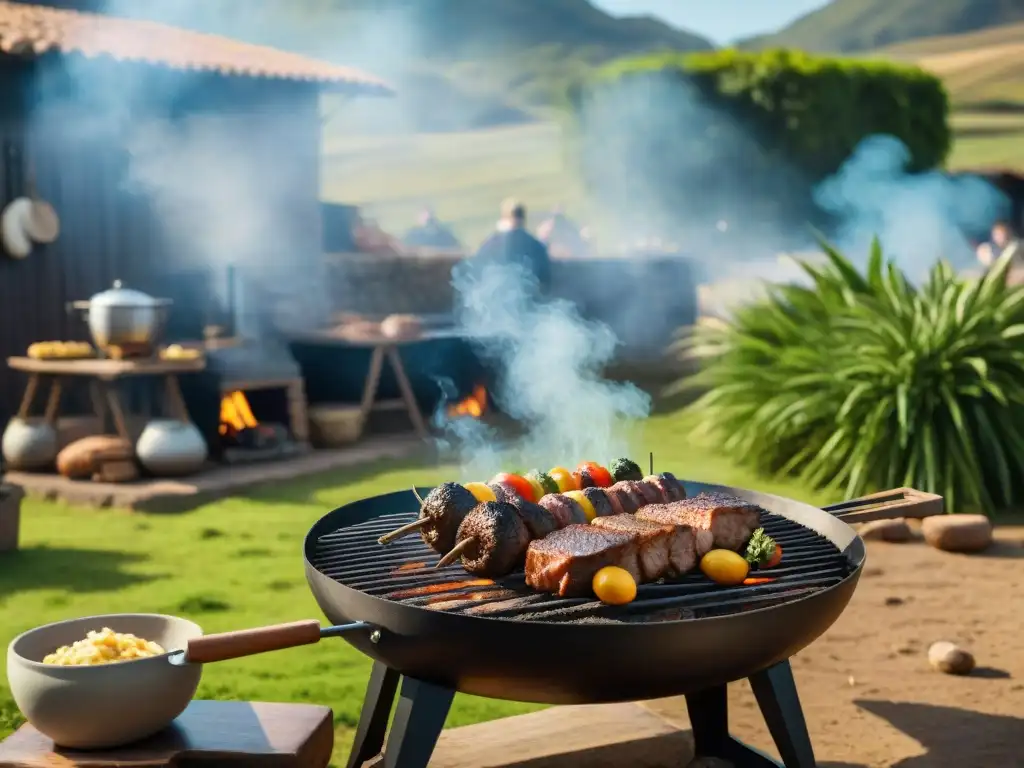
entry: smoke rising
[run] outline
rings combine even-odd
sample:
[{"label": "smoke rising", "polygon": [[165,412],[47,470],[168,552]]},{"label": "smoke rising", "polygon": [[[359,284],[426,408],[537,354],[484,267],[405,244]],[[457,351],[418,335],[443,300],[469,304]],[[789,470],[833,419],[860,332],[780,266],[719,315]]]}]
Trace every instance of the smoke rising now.
[{"label": "smoke rising", "polygon": [[921,279],[937,260],[944,259],[961,268],[974,264],[974,253],[968,238],[984,232],[1007,209],[1007,200],[1001,192],[979,177],[968,176],[952,177],[937,171],[915,174],[906,173],[911,153],[898,139],[890,136],[873,136],[862,141],[855,152],[835,175],[818,186],[815,193],[816,202],[840,222],[835,235],[837,243],[852,254],[866,254],[872,236],[878,235],[889,257],[894,258],[912,279]]},{"label": "smoke rising", "polygon": [[491,428],[467,418],[446,422],[447,434],[443,447],[457,452],[466,479],[487,477],[502,466],[547,467],[587,460],[607,461],[631,453],[623,422],[648,416],[651,398],[632,384],[611,382],[602,378],[602,369],[614,356],[617,340],[607,326],[582,319],[572,304],[561,300],[537,302],[535,279],[516,264],[489,264],[484,268],[457,272],[453,280],[462,305],[461,323],[475,333],[475,341],[499,375],[496,390],[492,393],[499,409],[527,427],[525,435],[511,444],[499,445]]}]

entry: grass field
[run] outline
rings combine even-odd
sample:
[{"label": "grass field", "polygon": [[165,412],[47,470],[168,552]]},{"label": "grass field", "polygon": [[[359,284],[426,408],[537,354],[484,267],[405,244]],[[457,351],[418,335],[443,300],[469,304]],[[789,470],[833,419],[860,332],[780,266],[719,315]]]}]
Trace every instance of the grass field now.
[{"label": "grass field", "polygon": [[[388,230],[398,235],[410,226],[422,205],[431,204],[468,245],[475,246],[492,230],[502,198],[518,196],[539,214],[562,202],[580,222],[587,222],[586,194],[574,177],[565,156],[561,128],[553,122],[542,122],[463,133],[371,136],[353,136],[329,123],[325,132],[323,175],[325,200],[361,203]],[[954,103],[962,107],[954,116],[956,140],[949,168],[1012,167],[1024,169],[1024,25],[1012,25],[964,35],[919,40],[878,52],[887,57],[915,61],[944,78]]]},{"label": "grass field", "polygon": [[[452,475],[443,467],[388,463],[296,482],[213,504],[185,515],[167,516],[72,508],[54,503],[28,501],[24,509],[22,551],[3,559],[0,569],[0,639],[4,642],[27,628],[68,617],[129,610],[163,612],[190,617],[211,632],[321,616],[304,581],[300,542],[311,524],[325,512],[349,500],[417,484],[429,484]],[[338,728],[337,765],[347,753],[370,666],[367,660],[343,642],[329,641],[320,645],[207,667],[199,693],[200,697],[322,703],[333,707]],[[655,452],[659,464],[685,477],[759,488],[819,502],[824,500],[796,487],[754,479],[688,438],[681,415],[656,416],[643,424],[635,445]],[[465,724],[526,711],[537,707],[459,696],[447,724]],[[0,682],[0,739],[18,724],[17,711],[4,685]]]},{"label": "grass field", "polygon": [[[451,223],[465,244],[475,246],[493,229],[500,203],[507,196],[517,196],[539,215],[561,202],[582,223],[588,222],[584,192],[573,176],[564,155],[560,127],[549,122],[537,123],[464,133],[371,137],[327,135],[323,168],[323,199],[338,202],[354,202],[364,205],[368,215],[377,219],[389,231],[398,236],[413,224],[417,212],[425,203],[433,206],[443,220]],[[952,121],[958,135],[948,166],[954,169],[1000,166],[1024,169],[1024,113],[973,112],[959,112]]]}]

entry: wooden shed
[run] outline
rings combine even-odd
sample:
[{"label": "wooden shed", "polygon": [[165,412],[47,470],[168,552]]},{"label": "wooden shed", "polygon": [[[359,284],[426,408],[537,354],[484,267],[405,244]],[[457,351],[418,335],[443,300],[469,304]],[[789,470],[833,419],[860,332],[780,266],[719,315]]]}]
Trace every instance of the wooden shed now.
[{"label": "wooden shed", "polygon": [[[171,222],[146,188],[130,183],[129,127],[151,118],[172,132],[194,115],[221,115],[239,128],[232,154],[258,170],[263,196],[287,213],[276,220],[279,238],[275,253],[232,256],[286,260],[288,270],[315,269],[321,260],[319,95],[325,88],[355,94],[389,95],[389,85],[362,72],[278,50],[141,20],[99,14],[100,0],[55,0],[47,4],[0,1],[0,174],[5,204],[27,193],[34,180],[35,193],[52,204],[62,220],[59,240],[19,260],[0,252],[0,358],[21,354],[35,340],[86,339],[84,324],[64,310],[67,302],[88,298],[117,280],[155,295],[191,290],[188,313],[203,303],[197,293],[210,281],[193,254],[184,254],[168,231]],[[0,424],[16,411],[22,383],[17,375],[0,366]],[[122,114],[110,115],[113,100]]]}]

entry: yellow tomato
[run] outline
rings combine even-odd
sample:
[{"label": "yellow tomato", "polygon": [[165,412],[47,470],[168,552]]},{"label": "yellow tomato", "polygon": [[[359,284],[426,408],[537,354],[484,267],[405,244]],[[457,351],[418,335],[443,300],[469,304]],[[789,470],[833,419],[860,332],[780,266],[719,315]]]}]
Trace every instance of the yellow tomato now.
[{"label": "yellow tomato", "polygon": [[562,467],[555,467],[548,472],[559,488],[559,492],[564,493],[574,490],[579,490],[579,487],[570,470]]},{"label": "yellow tomato", "polygon": [[597,516],[595,507],[582,491],[576,490],[571,490],[563,494],[577,503],[583,510],[587,518],[588,522],[592,522]]},{"label": "yellow tomato", "polygon": [[538,501],[547,493],[539,481],[530,476],[524,476],[526,480],[534,490],[535,494],[535,500]]},{"label": "yellow tomato", "polygon": [[607,604],[616,605],[622,605],[632,602],[637,594],[637,585],[632,575],[625,569],[613,566],[606,566],[598,571],[593,578],[592,585],[593,590],[598,599]]},{"label": "yellow tomato", "polygon": [[472,482],[464,485],[463,487],[470,492],[479,503],[490,502],[496,501],[495,492],[484,483],[480,482]]},{"label": "yellow tomato", "polygon": [[705,554],[701,560],[700,567],[703,573],[714,582],[723,585],[737,585],[742,583],[749,573],[749,563],[740,555],[734,551],[723,549],[714,549]]}]

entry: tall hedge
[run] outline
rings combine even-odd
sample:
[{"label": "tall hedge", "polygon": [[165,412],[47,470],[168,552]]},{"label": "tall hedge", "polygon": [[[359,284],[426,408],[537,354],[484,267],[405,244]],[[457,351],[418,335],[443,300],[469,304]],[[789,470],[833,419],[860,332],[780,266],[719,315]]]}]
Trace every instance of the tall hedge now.
[{"label": "tall hedge", "polygon": [[[612,185],[628,169],[647,175],[648,197],[653,178],[660,178],[658,198],[673,187],[673,176],[684,186],[699,177],[704,198],[695,202],[710,208],[713,200],[745,195],[749,202],[760,195],[771,206],[787,208],[798,218],[809,203],[812,185],[836,172],[864,137],[884,133],[900,139],[909,150],[911,172],[942,166],[951,146],[947,96],[941,81],[917,67],[883,61],[824,57],[783,50],[752,52],[724,50],[705,53],[664,53],[612,62],[569,91],[570,103],[581,132],[578,150],[586,179],[599,190]],[[620,194],[617,203],[628,204],[628,195]],[[694,194],[688,194],[684,204],[694,205]]]}]

